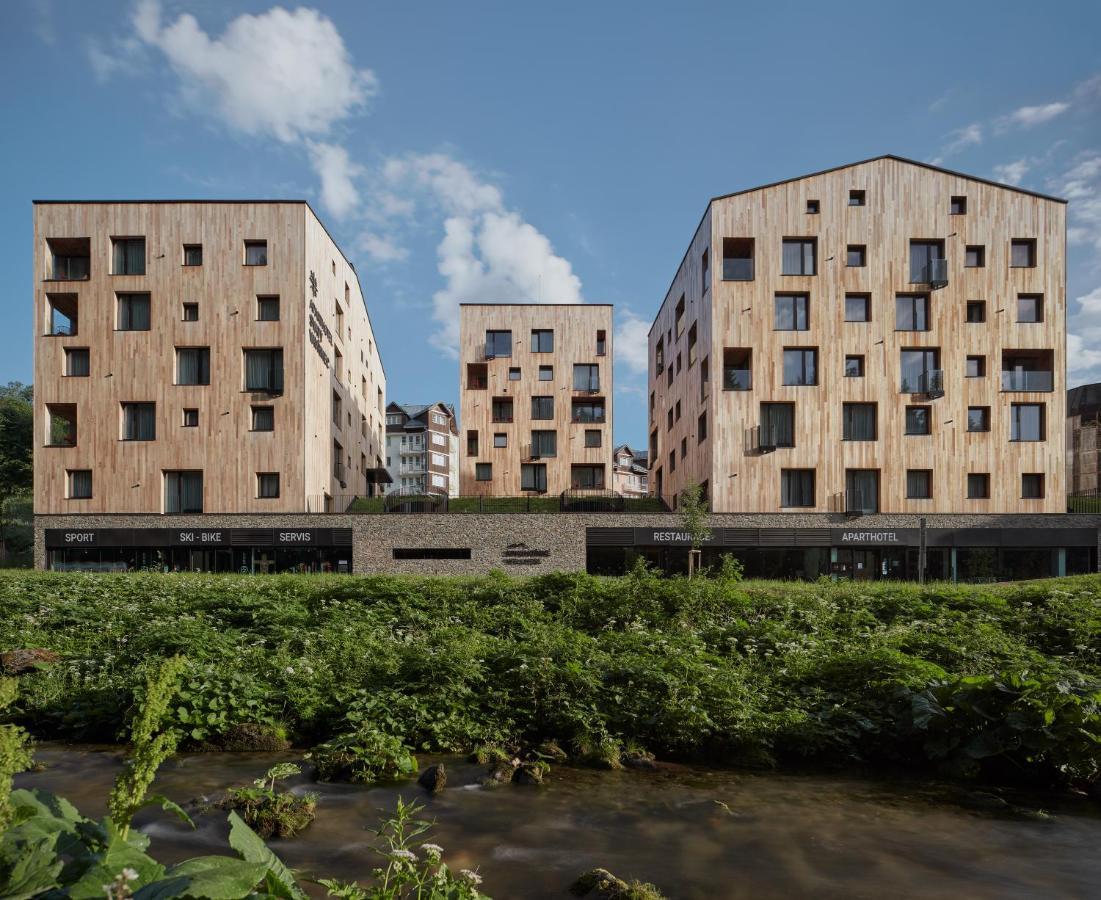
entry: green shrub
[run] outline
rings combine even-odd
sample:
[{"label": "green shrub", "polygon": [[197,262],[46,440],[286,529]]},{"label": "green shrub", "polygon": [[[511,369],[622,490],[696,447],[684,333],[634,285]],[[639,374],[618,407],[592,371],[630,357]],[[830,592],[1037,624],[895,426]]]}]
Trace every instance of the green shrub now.
[{"label": "green shrub", "polygon": [[307,827],[314,820],[317,795],[311,792],[301,796],[275,789],[278,780],[301,773],[300,767],[292,763],[281,763],[269,769],[265,776],[255,780],[251,786],[230,789],[219,805],[226,809],[236,810],[245,822],[262,838],[267,839],[272,837],[291,838]]},{"label": "green shrub", "polygon": [[316,747],[308,757],[316,764],[318,778],[323,781],[338,781],[365,784],[411,777],[417,770],[417,761],[401,739],[366,726],[354,732],[341,735]]}]

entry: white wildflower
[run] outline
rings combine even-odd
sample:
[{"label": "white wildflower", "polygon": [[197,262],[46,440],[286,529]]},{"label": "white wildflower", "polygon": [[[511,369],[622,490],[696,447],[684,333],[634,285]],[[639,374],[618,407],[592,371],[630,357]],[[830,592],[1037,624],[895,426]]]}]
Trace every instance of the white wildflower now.
[{"label": "white wildflower", "polygon": [[462,869],[460,873],[463,877],[473,885],[477,885],[482,883],[482,877],[475,872],[469,869]]},{"label": "white wildflower", "polygon": [[437,860],[443,855],[443,848],[439,845],[432,843],[425,843],[420,846],[433,861]]},{"label": "white wildflower", "polygon": [[294,671],[293,667],[288,666],[285,670],[287,674],[289,674],[293,675]]},{"label": "white wildflower", "polygon": [[411,862],[417,861],[417,857],[416,854],[409,850],[405,849],[393,849],[390,854],[393,858],[398,859],[407,860]]},{"label": "white wildflower", "polygon": [[123,879],[127,881],[136,881],[139,877],[139,873],[132,868],[127,867],[122,870],[120,874]]}]

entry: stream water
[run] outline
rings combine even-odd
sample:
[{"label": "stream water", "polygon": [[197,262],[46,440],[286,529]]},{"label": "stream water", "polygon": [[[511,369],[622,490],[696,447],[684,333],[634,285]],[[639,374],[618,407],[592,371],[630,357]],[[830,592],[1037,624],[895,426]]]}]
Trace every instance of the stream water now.
[{"label": "stream water", "polygon": [[[413,783],[371,788],[310,783],[305,777],[289,781],[294,791],[319,791],[317,819],[300,837],[270,843],[289,865],[316,877],[365,878],[376,863],[370,830],[393,811],[398,795],[425,803],[424,816],[437,822],[428,840],[442,845],[451,868],[477,868],[485,880],[481,888],[495,898],[564,898],[568,884],[584,870],[600,865],[623,877],[652,881],[671,898],[913,897],[920,898],[1080,898],[1101,896],[1101,812],[1087,801],[1034,799],[1052,815],[1045,819],[994,816],[965,808],[955,801],[960,789],[895,777],[753,774],[667,765],[655,772],[554,769],[545,786],[478,787],[484,768],[447,757],[448,789],[431,797]],[[45,771],[18,776],[17,787],[40,787],[70,798],[85,815],[100,816],[122,757],[115,748],[66,748],[46,744],[37,750]],[[276,761],[300,758],[294,753],[234,754],[182,754],[163,766],[154,789],[181,803],[250,782]],[[143,812],[137,822],[152,838],[152,852],[165,863],[228,849],[224,812],[199,815],[195,832],[163,813]],[[424,757],[421,766],[442,759]]]}]

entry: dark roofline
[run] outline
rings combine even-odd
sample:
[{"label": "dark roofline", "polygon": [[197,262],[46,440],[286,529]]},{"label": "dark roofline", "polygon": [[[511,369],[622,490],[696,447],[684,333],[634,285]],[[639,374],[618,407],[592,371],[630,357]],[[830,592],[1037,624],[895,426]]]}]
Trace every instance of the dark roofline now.
[{"label": "dark roofline", "polygon": [[[707,215],[713,202],[747,194],[757,191],[779,186],[865,164],[887,159],[921,167],[937,172],[961,178],[1066,205],[1068,200],[991,180],[893,154],[881,154],[881,155],[805,174],[712,197],[708,202],[693,234],[693,239]],[[664,306],[673,283],[684,264],[692,244],[690,240],[689,245],[676,269],[665,296],[648,331],[648,338],[653,329],[654,325]]]},{"label": "dark roofline", "polygon": [[295,204],[301,204],[309,206],[309,202],[302,199],[198,199],[118,199],[74,200],[56,199],[44,200],[40,199],[32,200],[32,205],[115,205],[138,204]]}]

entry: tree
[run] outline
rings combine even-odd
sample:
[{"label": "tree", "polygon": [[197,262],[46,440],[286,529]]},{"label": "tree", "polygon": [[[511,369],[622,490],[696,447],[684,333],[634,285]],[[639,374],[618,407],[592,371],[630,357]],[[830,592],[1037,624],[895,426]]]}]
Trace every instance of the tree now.
[{"label": "tree", "polygon": [[5,523],[8,501],[13,497],[30,494],[33,484],[33,420],[32,387],[16,382],[0,388],[0,560],[5,554]]},{"label": "tree", "polygon": [[695,483],[690,483],[681,494],[678,503],[678,511],[681,521],[681,527],[689,536],[691,548],[689,558],[689,578],[694,574],[700,554],[700,547],[713,536],[707,524],[709,509],[701,487]]}]

